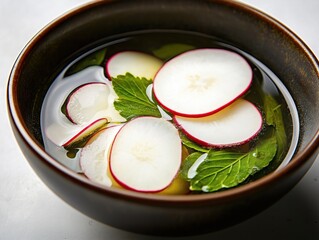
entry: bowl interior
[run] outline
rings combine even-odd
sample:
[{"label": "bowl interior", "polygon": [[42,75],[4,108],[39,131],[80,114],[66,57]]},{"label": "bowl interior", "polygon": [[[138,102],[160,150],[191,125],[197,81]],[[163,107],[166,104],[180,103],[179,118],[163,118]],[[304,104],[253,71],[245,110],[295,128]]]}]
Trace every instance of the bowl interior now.
[{"label": "bowl interior", "polygon": [[31,41],[20,56],[12,77],[12,87],[15,107],[21,122],[38,145],[43,146],[40,128],[40,115],[41,105],[46,93],[56,74],[72,59],[80,55],[89,48],[97,46],[104,40],[120,34],[137,31],[154,30],[180,30],[204,34],[216,37],[252,55],[273,71],[284,84],[293,97],[299,113],[300,121],[300,137],[298,149],[295,155],[301,155],[309,148],[308,144],[316,138],[319,127],[319,110],[315,107],[319,105],[318,63],[311,53],[294,34],[277,22],[269,17],[244,5],[231,1],[198,1],[141,1],[137,4],[130,1],[98,1],[76,10],[60,18],[42,31]]}]

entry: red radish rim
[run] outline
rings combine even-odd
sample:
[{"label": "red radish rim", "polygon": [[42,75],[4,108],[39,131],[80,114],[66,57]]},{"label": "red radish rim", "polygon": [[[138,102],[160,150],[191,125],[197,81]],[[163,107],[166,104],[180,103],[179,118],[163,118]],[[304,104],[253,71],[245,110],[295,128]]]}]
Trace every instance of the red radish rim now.
[{"label": "red radish rim", "polygon": [[68,104],[72,95],[74,94],[83,87],[87,86],[85,85],[100,84],[107,85],[106,83],[100,82],[89,82],[84,84],[83,84],[79,86],[75,89],[69,93],[64,102],[67,102],[65,103],[66,105],[66,112],[65,114],[68,119],[74,124],[78,125],[78,123],[74,122],[74,121],[70,115],[69,112]]},{"label": "red radish rim", "polygon": [[[104,119],[105,123],[107,123],[107,119],[105,118],[102,118],[98,119],[89,124],[76,134],[70,139],[65,143],[61,145],[64,147],[65,147],[71,144],[74,139],[75,139],[86,130],[90,127],[96,123],[100,121],[103,121]],[[101,128],[99,131],[102,130]]]},{"label": "red radish rim", "polygon": [[[162,61],[161,59],[149,53],[144,52],[135,50],[124,50],[126,51],[121,51],[114,54],[109,58],[108,59],[106,62],[105,67],[105,72],[108,79],[108,80],[112,81],[112,77],[109,72],[108,70],[109,68],[108,66],[111,60],[118,55],[122,53],[128,52],[131,53],[139,53],[148,55],[153,57],[161,61]],[[157,73],[161,68],[161,66],[158,71],[156,73],[153,80],[154,80]]]},{"label": "red radish rim", "polygon": [[263,120],[261,111],[252,103],[248,101],[246,101],[250,104],[256,109],[259,114],[260,118],[261,119],[259,128],[252,136],[248,138],[243,141],[238,142],[230,144],[211,144],[197,138],[192,135],[187,131],[185,130],[181,124],[180,125],[177,119],[176,120],[176,115],[173,116],[173,121],[177,127],[179,129],[191,140],[205,147],[212,148],[216,148],[221,149],[226,148],[239,146],[245,144],[249,142],[253,139],[258,136],[261,131],[263,127]]},{"label": "red radish rim", "polygon": [[144,193],[158,193],[164,190],[170,186],[178,175],[182,162],[182,142],[180,142],[181,153],[180,156],[180,163],[178,169],[172,180],[168,185],[158,190],[139,190],[131,187],[124,183],[116,177],[114,173],[113,173],[111,161],[113,160],[111,159],[114,143],[117,137],[120,133],[125,127],[128,123],[141,118],[155,118],[156,120],[156,117],[145,116],[141,116],[136,118],[135,118],[130,121],[125,123],[115,136],[111,146],[110,148],[109,161],[108,161],[110,172],[112,176],[117,183],[123,187],[128,190],[131,190],[135,192]]},{"label": "red radish rim", "polygon": [[[177,116],[196,118],[203,117],[214,114],[228,106],[241,97],[249,90],[252,84],[253,78],[254,77],[252,68],[247,59],[245,58],[240,54],[232,50],[230,50],[222,48],[196,48],[198,49],[193,49],[182,53],[177,55],[166,62],[165,62],[155,75],[153,82],[153,94],[156,100],[161,107],[174,115],[179,115]],[[168,107],[165,106],[159,99],[154,91],[156,82],[156,78],[160,70],[163,68],[176,57],[186,54],[193,51],[202,50],[210,50],[212,49],[220,51],[226,51],[241,57],[244,61],[249,67],[250,73],[251,76],[250,81],[246,88],[236,97],[222,106],[218,108],[208,112],[197,114],[193,114],[181,113],[173,110]]]}]

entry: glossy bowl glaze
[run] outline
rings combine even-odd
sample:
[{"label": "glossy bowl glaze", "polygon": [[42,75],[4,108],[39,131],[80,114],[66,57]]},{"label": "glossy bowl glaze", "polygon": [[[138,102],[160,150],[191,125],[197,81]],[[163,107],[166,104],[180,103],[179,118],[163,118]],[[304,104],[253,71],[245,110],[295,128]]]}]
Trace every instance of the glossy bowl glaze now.
[{"label": "glossy bowl glaze", "polygon": [[[34,170],[50,189],[70,205],[92,218],[118,228],[139,233],[161,235],[184,235],[208,232],[230,226],[254,215],[271,205],[291,189],[303,176],[312,164],[318,153],[319,105],[319,73],[318,61],[302,41],[287,28],[269,16],[237,1],[171,1],[167,0],[159,1],[152,0],[130,1],[100,1],[92,2],[68,13],[48,25],[31,40],[19,56],[13,68],[8,84],[7,102],[9,115],[14,133],[21,149]],[[136,31],[153,29],[180,30],[201,33],[218,37],[252,55],[271,69],[282,81],[291,94],[297,106],[300,119],[300,137],[297,151],[290,163],[282,169],[253,182],[230,190],[209,194],[177,196],[167,196],[139,193],[118,189],[104,188],[69,170],[46,153],[43,147],[40,130],[40,107],[46,92],[53,80],[52,76],[59,71],[75,52],[79,53],[88,46],[115,35]]]}]

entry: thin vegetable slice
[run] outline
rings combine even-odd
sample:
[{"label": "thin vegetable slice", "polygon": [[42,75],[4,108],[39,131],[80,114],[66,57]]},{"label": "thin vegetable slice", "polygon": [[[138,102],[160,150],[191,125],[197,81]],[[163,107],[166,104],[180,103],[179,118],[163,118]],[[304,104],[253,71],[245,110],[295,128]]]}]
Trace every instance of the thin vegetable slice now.
[{"label": "thin vegetable slice", "polygon": [[108,161],[110,148],[117,133],[121,129],[122,125],[118,125],[116,126],[108,127],[98,132],[93,136],[90,139],[81,151],[80,156],[80,162],[81,168],[84,174],[91,180],[106,186],[112,186],[112,181],[108,173],[108,167],[109,163]]},{"label": "thin vegetable slice", "polygon": [[177,116],[174,117],[174,121],[179,125],[182,131],[192,140],[204,146],[221,148],[234,146],[246,143],[256,136],[260,131],[262,127],[262,116],[260,112],[253,104],[246,100],[242,99],[238,99],[237,101],[219,112],[206,117],[198,118],[188,118]]},{"label": "thin vegetable slice", "polygon": [[110,79],[118,76],[119,75],[124,75],[127,73],[131,73],[133,76],[142,78],[143,77],[149,80],[153,80],[155,75],[162,65],[163,64],[161,60],[151,55],[145,53],[133,51],[124,51],[118,53],[114,55],[107,61],[106,68],[106,72]]},{"label": "thin vegetable slice", "polygon": [[229,105],[242,95],[249,89],[252,79],[252,69],[245,59],[236,53],[227,50],[219,49],[195,49],[179,55],[175,57],[163,65],[156,75],[154,81],[154,94],[157,100],[163,108],[174,114],[187,117],[201,117],[209,115],[222,109]]},{"label": "thin vegetable slice", "polygon": [[123,187],[140,192],[158,192],[164,189],[170,185],[177,174],[181,164],[182,152],[181,147],[181,143],[177,129],[169,122],[161,118],[149,117],[140,117],[130,121],[123,126],[117,135],[112,146],[110,156],[110,169],[113,176]]}]

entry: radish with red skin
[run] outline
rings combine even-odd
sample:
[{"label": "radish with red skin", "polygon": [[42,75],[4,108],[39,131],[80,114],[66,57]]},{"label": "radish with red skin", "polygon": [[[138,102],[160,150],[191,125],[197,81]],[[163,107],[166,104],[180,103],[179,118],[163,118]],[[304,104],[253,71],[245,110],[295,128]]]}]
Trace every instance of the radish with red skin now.
[{"label": "radish with red skin", "polygon": [[76,124],[82,124],[90,121],[95,118],[97,119],[101,117],[105,117],[105,114],[103,114],[108,105],[107,97],[110,91],[108,86],[105,83],[96,82],[90,83],[82,85],[72,92],[67,99],[66,110],[66,114],[70,121]]},{"label": "radish with red skin", "polygon": [[126,120],[114,109],[113,103],[117,96],[113,89],[111,85],[105,83],[97,82],[93,82],[86,84],[82,85],[75,90],[70,95],[67,99],[66,108],[66,114],[70,121],[76,124],[85,124],[93,121],[100,118],[107,118],[111,122],[122,122]]},{"label": "radish with red skin", "polygon": [[112,181],[108,174],[109,156],[110,148],[116,135],[122,126],[123,125],[116,125],[103,129],[92,136],[85,146],[81,149],[80,156],[80,165],[83,172],[89,179],[93,181],[101,184],[107,186],[112,186]]},{"label": "radish with red skin", "polygon": [[94,121],[93,122],[86,125],[78,132],[68,140],[64,143],[61,145],[66,148],[67,148],[78,143],[83,141],[87,138],[88,138],[94,133],[98,131],[102,128],[105,127],[108,122],[109,121],[105,118],[101,118]]},{"label": "radish with red skin", "polygon": [[166,110],[176,115],[187,117],[203,117],[219,111],[229,105],[246,92],[250,87],[252,80],[252,69],[246,60],[237,53],[222,49],[196,49],[181,54],[166,62],[157,73],[154,79],[154,83],[153,87],[154,95],[158,103]]},{"label": "radish with red skin", "polygon": [[260,111],[253,104],[246,100],[242,99],[239,99],[230,105],[217,113],[201,118],[187,118],[178,116],[174,116],[174,121],[189,138],[203,146],[221,148],[237,146],[248,142],[256,136],[261,130],[263,121]]},{"label": "radish with red skin", "polygon": [[162,118],[148,117],[138,117],[125,124],[118,133],[113,142],[110,155],[110,170],[115,180],[121,185],[126,188],[140,192],[160,192],[171,184],[178,172],[182,161],[182,149],[181,142],[178,131],[173,124]]},{"label": "radish with red skin", "polygon": [[151,55],[145,53],[134,51],[124,51],[115,54],[107,61],[106,66],[106,73],[109,78],[116,77],[119,75],[125,75],[127,72],[131,74],[136,77],[143,77],[149,80],[153,80],[156,73],[161,67],[163,63],[161,60]]}]

